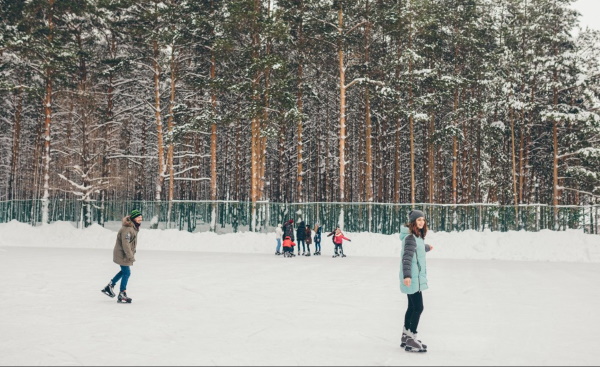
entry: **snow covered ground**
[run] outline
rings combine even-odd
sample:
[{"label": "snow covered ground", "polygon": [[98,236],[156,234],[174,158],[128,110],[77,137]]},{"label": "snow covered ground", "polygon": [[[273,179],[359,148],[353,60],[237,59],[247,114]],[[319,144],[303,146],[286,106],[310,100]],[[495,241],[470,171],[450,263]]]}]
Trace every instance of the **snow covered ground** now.
[{"label": "snow covered ground", "polygon": [[97,226],[82,230],[64,222],[36,228],[13,222],[0,225],[0,267],[3,281],[0,290],[0,365],[415,365],[599,365],[600,354],[597,344],[600,328],[600,237],[577,232],[490,232],[430,233],[426,241],[436,248],[428,254],[429,290],[424,292],[425,309],[419,329],[420,338],[430,347],[427,354],[408,353],[398,347],[407,297],[399,292],[399,237],[362,233],[345,233],[353,241],[344,245],[348,258],[333,258],[330,239],[323,239],[323,256],[284,258],[273,255],[275,243],[273,234],[238,233],[221,235],[142,229],[128,290],[134,302],[125,306],[99,292],[119,268],[111,261],[117,223],[105,228]]}]

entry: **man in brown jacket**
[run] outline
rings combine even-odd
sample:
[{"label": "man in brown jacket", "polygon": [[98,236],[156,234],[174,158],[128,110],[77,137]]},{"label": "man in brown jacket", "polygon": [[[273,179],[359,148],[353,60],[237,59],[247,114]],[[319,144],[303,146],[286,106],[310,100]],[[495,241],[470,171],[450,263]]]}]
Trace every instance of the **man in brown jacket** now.
[{"label": "man in brown jacket", "polygon": [[141,212],[135,208],[131,213],[122,220],[122,226],[117,235],[116,243],[113,252],[113,261],[120,266],[121,270],[113,277],[107,286],[100,291],[111,297],[115,297],[114,287],[119,280],[121,281],[120,286],[120,291],[118,298],[118,303],[131,303],[132,299],[127,296],[126,291],[128,280],[131,274],[130,268],[135,260],[135,256],[137,244],[137,237],[141,223],[143,219]]}]

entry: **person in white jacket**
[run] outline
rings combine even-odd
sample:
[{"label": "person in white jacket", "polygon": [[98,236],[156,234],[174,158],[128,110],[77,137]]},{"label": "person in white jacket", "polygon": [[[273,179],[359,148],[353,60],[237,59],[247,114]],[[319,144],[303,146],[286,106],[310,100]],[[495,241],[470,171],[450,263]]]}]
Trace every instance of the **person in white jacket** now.
[{"label": "person in white jacket", "polygon": [[275,255],[281,255],[282,253],[280,252],[282,243],[283,235],[282,225],[280,224],[279,223],[276,229],[275,228],[276,240],[277,244],[276,251]]}]

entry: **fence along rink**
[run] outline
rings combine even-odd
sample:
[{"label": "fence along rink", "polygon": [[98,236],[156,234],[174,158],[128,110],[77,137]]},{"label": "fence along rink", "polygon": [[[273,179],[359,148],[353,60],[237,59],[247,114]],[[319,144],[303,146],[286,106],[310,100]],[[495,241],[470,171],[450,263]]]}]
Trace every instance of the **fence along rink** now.
[{"label": "fence along rink", "polygon": [[[440,204],[338,203],[282,203],[258,202],[253,206],[251,202],[229,201],[174,201],[170,203],[165,201],[97,201],[85,202],[77,200],[54,199],[50,201],[49,210],[50,222],[63,221],[72,222],[82,227],[95,223],[103,225],[107,222],[118,221],[133,208],[139,208],[144,214],[146,221],[154,221],[158,228],[174,228],[192,232],[213,230],[217,232],[233,232],[253,230],[260,232],[269,232],[279,223],[292,219],[298,222],[302,220],[311,225],[318,223],[326,230],[341,224],[347,232],[371,232],[385,234],[397,233],[406,220],[408,214],[414,206],[426,212],[429,228],[434,231],[492,230],[496,231],[524,230],[529,231],[578,229],[591,234],[598,234],[600,229],[599,217],[600,205],[572,206],[552,206],[540,204],[519,205],[518,207],[489,204],[462,204],[458,205]],[[42,200],[0,201],[0,222],[5,223],[13,220],[34,225],[42,224]]]}]

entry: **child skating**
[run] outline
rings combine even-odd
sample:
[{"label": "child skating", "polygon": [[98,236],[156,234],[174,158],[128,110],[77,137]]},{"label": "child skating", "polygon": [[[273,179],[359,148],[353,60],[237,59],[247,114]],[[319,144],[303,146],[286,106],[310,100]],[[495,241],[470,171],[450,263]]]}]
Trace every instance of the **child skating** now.
[{"label": "child skating", "polygon": [[342,257],[346,257],[346,256],[343,252],[343,240],[351,241],[350,239],[345,237],[340,228],[338,226],[335,231],[333,235],[333,241],[335,245],[335,252],[333,256],[334,258],[337,257],[341,256]]}]

